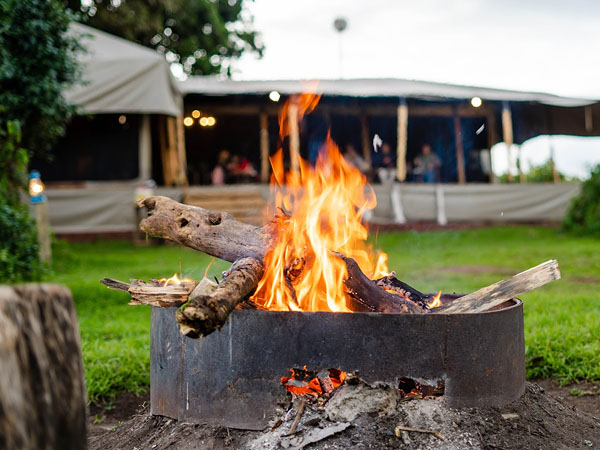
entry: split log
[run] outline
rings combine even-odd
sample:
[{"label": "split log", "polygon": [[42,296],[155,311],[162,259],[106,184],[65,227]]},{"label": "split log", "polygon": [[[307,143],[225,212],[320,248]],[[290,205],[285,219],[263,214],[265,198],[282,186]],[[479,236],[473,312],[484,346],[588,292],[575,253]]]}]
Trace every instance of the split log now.
[{"label": "split log", "polygon": [[345,262],[348,273],[348,278],[344,281],[351,301],[350,309],[354,311],[382,312],[387,313],[424,313],[427,311],[418,304],[404,298],[399,295],[387,292],[370,279],[363,273],[355,260],[336,252],[331,252],[336,256],[340,258]]},{"label": "split log", "polygon": [[396,278],[394,271],[389,275],[376,280],[375,279],[375,284],[385,290],[395,291],[397,294],[414,303],[415,303],[424,309],[428,309],[428,304],[431,299],[429,295],[422,293],[406,283]]},{"label": "split log", "polygon": [[30,284],[11,287],[0,285],[0,448],[9,450],[36,449],[87,449],[86,423],[87,419],[85,382],[78,323],[70,291],[65,286],[49,284]]},{"label": "split log", "polygon": [[198,285],[190,295],[189,300],[177,311],[176,316],[180,331],[183,335],[193,338],[205,336],[222,327],[230,314],[245,298],[253,293],[264,272],[263,262],[251,257],[247,257],[236,261],[219,284],[214,283],[206,279]]},{"label": "split log", "polygon": [[212,212],[199,207],[185,205],[166,197],[152,196],[139,201],[137,205],[148,208],[148,217],[142,220],[140,224],[141,230],[153,236],[161,237],[230,262],[234,262],[241,258],[250,257],[262,261],[272,242],[272,235],[270,226],[258,227],[238,221],[229,214],[224,212]]},{"label": "split log", "polygon": [[518,274],[507,280],[504,280],[483,288],[473,293],[458,298],[449,304],[432,310],[435,313],[477,313],[486,311],[524,293],[528,292],[544,285],[550,282],[560,279],[561,275],[556,260],[551,260]]}]

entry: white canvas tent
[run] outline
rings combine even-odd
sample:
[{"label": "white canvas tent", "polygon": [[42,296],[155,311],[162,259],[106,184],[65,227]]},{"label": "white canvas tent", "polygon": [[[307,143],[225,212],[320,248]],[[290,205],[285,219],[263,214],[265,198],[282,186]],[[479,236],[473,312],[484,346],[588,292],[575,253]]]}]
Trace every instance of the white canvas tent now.
[{"label": "white canvas tent", "polygon": [[153,50],[90,27],[73,22],[68,32],[75,36],[86,50],[77,56],[82,72],[82,80],[64,93],[68,102],[77,106],[80,113],[91,114],[138,114],[142,116],[139,131],[139,180],[150,180],[152,173],[152,144],[150,124],[150,114],[169,116],[164,121],[164,141],[161,145],[161,154],[166,185],[181,185],[186,183],[186,173],[185,148],[182,123],[183,97],[163,55]]},{"label": "white canvas tent", "polygon": [[65,93],[67,101],[80,107],[81,112],[92,114],[115,113],[161,114],[172,116],[180,116],[182,109],[182,97],[169,70],[169,66],[164,57],[156,51],[84,25],[72,22],[70,31],[86,49],[86,53],[80,53],[78,58],[83,72],[82,81]]}]

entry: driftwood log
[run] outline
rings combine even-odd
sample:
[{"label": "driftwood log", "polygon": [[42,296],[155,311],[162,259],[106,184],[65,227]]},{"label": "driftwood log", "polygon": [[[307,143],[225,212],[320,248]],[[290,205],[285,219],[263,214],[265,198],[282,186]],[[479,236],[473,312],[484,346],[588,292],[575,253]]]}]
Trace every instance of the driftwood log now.
[{"label": "driftwood log", "polygon": [[87,419],[85,383],[79,332],[76,315],[70,291],[64,286],[48,284],[32,284],[10,287],[0,285],[0,448],[9,450],[46,449],[87,449],[86,423]]}]

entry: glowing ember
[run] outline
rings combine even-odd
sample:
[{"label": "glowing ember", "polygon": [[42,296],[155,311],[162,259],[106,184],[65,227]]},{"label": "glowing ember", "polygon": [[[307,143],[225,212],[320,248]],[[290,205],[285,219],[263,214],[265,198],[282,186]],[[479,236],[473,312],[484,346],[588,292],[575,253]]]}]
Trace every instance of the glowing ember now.
[{"label": "glowing ember", "polygon": [[[335,251],[355,259],[363,272],[373,279],[388,274],[386,253],[376,255],[366,243],[368,232],[361,220],[366,211],[376,206],[375,194],[362,173],[343,158],[329,135],[320,150],[315,166],[304,160],[298,161],[299,171],[284,172],[284,152],[280,149],[271,159],[272,170],[271,185],[275,192],[276,206],[289,213],[278,217],[276,246],[265,256],[265,273],[252,299],[259,306],[270,310],[317,311],[347,311],[344,281],[347,275],[346,264],[330,252]],[[283,107],[280,117],[280,128],[282,139],[289,133],[288,112],[290,105],[297,109],[298,119],[315,107],[320,97],[310,94],[304,94],[293,98]]]},{"label": "glowing ember", "polygon": [[176,273],[171,277],[169,278],[163,278],[157,281],[161,284],[161,286],[175,285],[179,285],[183,283],[190,283],[194,281],[194,280],[187,278],[179,279]]},{"label": "glowing ember", "polygon": [[329,369],[321,372],[309,371],[305,365],[302,369],[294,368],[290,368],[291,376],[281,378],[281,383],[285,386],[287,391],[295,395],[327,396],[342,384],[346,377],[347,373],[338,369]]},{"label": "glowing ember", "polygon": [[440,290],[437,294],[437,295],[433,297],[431,301],[428,303],[428,307],[431,309],[433,309],[442,306],[441,297],[442,291]]}]

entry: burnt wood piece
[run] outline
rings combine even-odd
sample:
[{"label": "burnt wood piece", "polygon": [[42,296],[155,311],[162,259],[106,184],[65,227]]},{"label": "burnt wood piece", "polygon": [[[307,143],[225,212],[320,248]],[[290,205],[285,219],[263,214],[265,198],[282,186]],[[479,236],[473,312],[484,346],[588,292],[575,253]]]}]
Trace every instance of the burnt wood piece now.
[{"label": "burnt wood piece", "polygon": [[117,280],[109,278],[105,278],[99,281],[111,289],[128,292],[131,296],[130,305],[146,305],[158,307],[176,307],[181,305],[187,301],[190,294],[198,284],[197,282],[184,282],[180,284],[171,284],[164,286],[160,284],[157,280],[152,280],[148,283],[142,280],[132,280],[130,284]]},{"label": "burnt wood piece", "polygon": [[249,295],[253,293],[264,272],[263,262],[251,257],[246,257],[235,262],[219,284],[206,279],[198,285],[190,295],[188,301],[176,312],[176,319],[179,324],[179,329],[182,334],[191,338],[197,338],[208,335],[223,326],[231,312]]},{"label": "burnt wood piece", "polygon": [[504,280],[483,288],[473,293],[460,297],[449,304],[432,310],[435,313],[477,313],[486,311],[524,293],[528,292],[553,281],[560,279],[561,275],[556,260],[551,260],[520,273],[507,280]]},{"label": "burnt wood piece", "polygon": [[377,284],[376,285],[385,290],[390,290],[395,292],[399,295],[419,305],[423,309],[429,309],[428,303],[431,299],[429,295],[424,294],[402,281],[396,278],[394,271],[391,274],[373,281]]},{"label": "burnt wood piece", "polygon": [[158,196],[152,196],[139,201],[138,206],[148,208],[148,217],[142,220],[140,224],[141,230],[153,236],[161,237],[227,261],[233,262],[246,257],[252,257],[262,262],[272,242],[271,224],[261,228],[235,220],[230,214],[223,212],[212,212],[199,207],[185,205],[166,197]]},{"label": "burnt wood piece", "polygon": [[87,403],[79,329],[71,293],[66,286],[52,284],[29,284],[13,286],[0,286],[0,448],[8,450],[69,449],[87,449],[86,425],[87,421]]},{"label": "burnt wood piece", "polygon": [[345,261],[348,272],[348,278],[344,281],[351,301],[349,306],[353,311],[360,312],[406,313],[421,314],[427,311],[417,304],[405,299],[398,295],[387,292],[376,284],[376,282],[368,278],[361,270],[355,260],[336,252],[331,253]]}]

